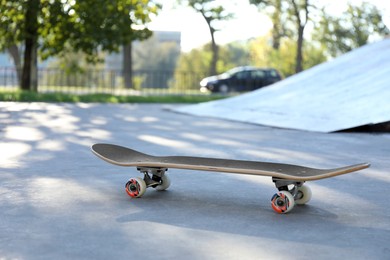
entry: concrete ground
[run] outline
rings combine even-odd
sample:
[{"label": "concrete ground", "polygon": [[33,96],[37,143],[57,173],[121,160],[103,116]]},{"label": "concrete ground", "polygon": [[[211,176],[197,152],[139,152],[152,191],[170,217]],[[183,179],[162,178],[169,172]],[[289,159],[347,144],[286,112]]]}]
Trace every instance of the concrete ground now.
[{"label": "concrete ground", "polygon": [[[388,259],[390,252],[390,209],[389,205],[390,163],[390,135],[350,134],[341,133],[329,134],[278,129],[215,119],[196,117],[170,112],[165,105],[48,104],[42,103],[0,103],[0,259],[117,259],[125,257],[136,259]],[[323,168],[335,167],[367,161],[372,164],[371,168],[358,172],[309,183],[314,196],[308,205],[296,207],[290,214],[278,215],[271,209],[270,199],[276,190],[270,178],[253,176],[169,169],[172,184],[168,191],[159,192],[151,189],[140,199],[132,199],[125,194],[124,185],[129,177],[141,176],[135,169],[111,165],[94,156],[88,147],[97,142],[115,143],[156,155],[188,155],[291,163]]]}]

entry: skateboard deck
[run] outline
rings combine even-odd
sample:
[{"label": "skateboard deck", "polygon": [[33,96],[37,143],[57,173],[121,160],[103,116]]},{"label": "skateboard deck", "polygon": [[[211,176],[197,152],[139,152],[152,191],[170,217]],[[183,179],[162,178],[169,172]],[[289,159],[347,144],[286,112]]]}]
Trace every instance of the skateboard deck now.
[{"label": "skateboard deck", "polygon": [[[279,213],[285,213],[291,210],[286,205],[296,201],[301,202],[309,198],[300,198],[305,191],[310,198],[311,193],[306,186],[302,186],[304,182],[328,178],[361,170],[371,166],[367,163],[363,163],[331,169],[319,169],[296,165],[288,164],[265,162],[213,158],[181,156],[152,156],[126,147],[110,144],[94,144],[91,148],[93,153],[100,158],[112,164],[123,166],[134,166],[145,175],[144,180],[140,179],[131,179],[126,185],[126,190],[129,195],[133,197],[141,197],[146,187],[154,187],[158,190],[166,189],[170,182],[165,174],[166,170],[170,168],[205,171],[211,171],[253,175],[268,176],[272,177],[275,184],[280,192],[274,196],[272,204],[275,211]],[[291,184],[295,187],[290,189]]]}]

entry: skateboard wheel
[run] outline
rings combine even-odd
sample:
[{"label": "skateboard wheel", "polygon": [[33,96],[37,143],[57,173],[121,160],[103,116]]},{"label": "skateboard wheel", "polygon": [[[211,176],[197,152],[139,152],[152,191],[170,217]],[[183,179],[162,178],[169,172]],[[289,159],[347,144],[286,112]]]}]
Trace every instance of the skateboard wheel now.
[{"label": "skateboard wheel", "polygon": [[145,192],[147,187],[145,182],[142,178],[136,177],[137,178],[132,178],[127,182],[125,186],[126,190],[126,193],[130,196],[134,198],[138,198],[142,196]]},{"label": "skateboard wheel", "polygon": [[171,182],[169,178],[165,173],[161,178],[161,184],[155,187],[155,188],[157,191],[161,191],[165,190],[170,186]]},{"label": "skateboard wheel", "polygon": [[286,191],[281,191],[273,195],[271,201],[271,205],[275,212],[282,214],[288,213],[288,212],[292,210],[295,204],[294,199],[290,192]]},{"label": "skateboard wheel", "polygon": [[311,200],[312,194],[311,190],[308,186],[304,185],[298,188],[298,192],[296,196],[297,199],[295,201],[296,204],[301,205],[305,204]]}]

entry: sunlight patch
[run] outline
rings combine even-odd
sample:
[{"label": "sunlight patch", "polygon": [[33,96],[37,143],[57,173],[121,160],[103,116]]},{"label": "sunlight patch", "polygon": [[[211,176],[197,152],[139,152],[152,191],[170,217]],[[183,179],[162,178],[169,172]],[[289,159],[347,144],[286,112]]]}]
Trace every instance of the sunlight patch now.
[{"label": "sunlight patch", "polygon": [[148,135],[140,135],[138,138],[141,140],[151,143],[160,145],[165,146],[172,147],[183,148],[191,146],[191,144],[190,143],[174,140],[160,137],[156,136]]},{"label": "sunlight patch", "polygon": [[0,164],[2,168],[10,168],[15,167],[15,166],[20,164],[21,157],[31,151],[31,146],[28,145],[23,143],[18,143],[15,142],[11,143],[0,143]]},{"label": "sunlight patch", "polygon": [[192,140],[197,141],[204,141],[208,139],[205,136],[197,134],[191,133],[185,133],[181,135],[183,136],[182,137]]},{"label": "sunlight patch", "polygon": [[81,137],[93,138],[94,139],[102,139],[104,140],[109,138],[110,136],[110,132],[104,130],[98,129],[89,129],[86,131],[77,131],[77,135]]},{"label": "sunlight patch", "polygon": [[5,137],[6,139],[10,139],[24,141],[38,141],[44,139],[45,135],[42,132],[35,128],[30,127],[16,126],[7,126],[5,130]]},{"label": "sunlight patch", "polygon": [[107,124],[107,119],[103,117],[96,117],[92,119],[91,118],[91,123],[97,125],[103,125]]},{"label": "sunlight patch", "polygon": [[55,151],[59,151],[63,150],[64,146],[65,145],[61,142],[52,140],[44,140],[46,141],[41,141],[37,146],[38,149],[42,150]]},{"label": "sunlight patch", "polygon": [[150,117],[150,116],[148,117],[144,117],[140,120],[143,122],[147,123],[154,122],[158,122],[159,120],[159,119],[155,117]]}]

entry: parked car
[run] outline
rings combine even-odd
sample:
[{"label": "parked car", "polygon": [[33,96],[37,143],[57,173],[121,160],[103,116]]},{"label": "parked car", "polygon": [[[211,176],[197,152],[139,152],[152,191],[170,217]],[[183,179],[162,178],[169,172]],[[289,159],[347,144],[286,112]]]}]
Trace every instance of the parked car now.
[{"label": "parked car", "polygon": [[207,77],[201,80],[200,84],[202,92],[207,91],[224,93],[231,92],[236,92],[249,91],[257,89],[274,83],[282,79],[281,75],[276,69],[270,68],[258,68],[247,66],[234,68],[220,75]]}]

